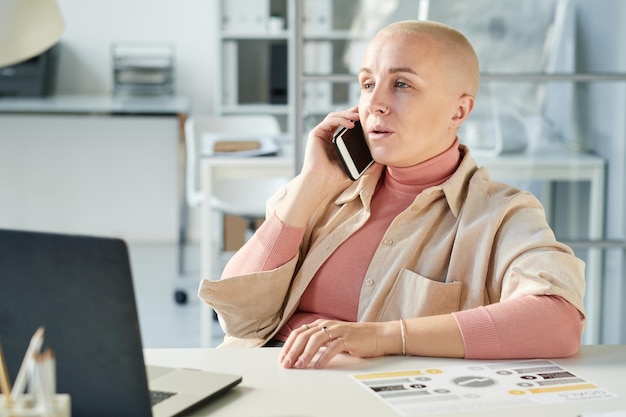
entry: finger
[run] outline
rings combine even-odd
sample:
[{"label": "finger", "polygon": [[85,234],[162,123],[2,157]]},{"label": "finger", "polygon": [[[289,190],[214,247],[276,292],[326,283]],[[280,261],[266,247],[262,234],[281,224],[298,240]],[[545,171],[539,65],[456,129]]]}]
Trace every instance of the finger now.
[{"label": "finger", "polygon": [[336,129],[340,126],[350,129],[354,127],[354,123],[359,119],[359,115],[355,108],[342,111],[330,113],[326,116],[319,126],[325,131],[330,133],[334,133]]},{"label": "finger", "polygon": [[319,328],[312,334],[311,334],[304,348],[294,364],[294,368],[302,369],[307,367],[315,356],[319,353],[322,348],[329,343],[328,336],[324,331]]},{"label": "finger", "polygon": [[345,346],[344,342],[342,338],[337,338],[332,341],[328,343],[326,348],[321,350],[317,360],[313,366],[318,369],[323,368],[327,365],[330,360],[339,353],[343,351]]},{"label": "finger", "polygon": [[305,325],[292,331],[284,344],[279,357],[279,361],[284,367],[289,368],[293,367],[297,359],[302,352],[311,334],[318,331],[309,325]]},{"label": "finger", "polygon": [[[279,362],[284,368],[305,367],[309,363],[322,346],[326,344],[329,340],[329,336],[322,328],[333,323],[323,319],[318,319],[310,323],[295,329],[291,332],[281,351],[279,358]],[[305,354],[307,348],[310,350]],[[309,339],[314,338],[313,342]]]},{"label": "finger", "polygon": [[310,324],[305,324],[295,329],[290,333],[290,337],[285,341],[279,360],[282,361],[285,352],[289,350],[293,344],[293,342],[298,335],[304,333],[313,329],[314,325]]},{"label": "finger", "polygon": [[344,113],[340,115],[337,119],[337,124],[344,127],[348,129],[354,128],[355,124],[356,121],[360,119],[358,113],[350,112],[346,113]]}]

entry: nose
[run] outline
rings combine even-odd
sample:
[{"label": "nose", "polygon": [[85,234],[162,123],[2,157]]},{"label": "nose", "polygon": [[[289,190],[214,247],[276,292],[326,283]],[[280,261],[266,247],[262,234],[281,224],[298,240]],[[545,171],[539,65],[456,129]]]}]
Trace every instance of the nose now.
[{"label": "nose", "polygon": [[389,112],[389,99],[385,91],[378,86],[377,85],[374,89],[366,93],[361,93],[366,95],[365,100],[367,100],[366,108],[370,114],[385,114]]}]

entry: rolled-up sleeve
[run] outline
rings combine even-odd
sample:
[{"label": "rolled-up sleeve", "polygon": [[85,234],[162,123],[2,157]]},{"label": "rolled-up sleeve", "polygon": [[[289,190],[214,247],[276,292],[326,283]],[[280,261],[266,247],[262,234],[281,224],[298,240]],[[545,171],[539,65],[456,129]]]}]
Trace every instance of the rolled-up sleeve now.
[{"label": "rolled-up sleeve", "polygon": [[203,301],[217,312],[221,324],[225,332],[231,336],[242,338],[263,338],[274,330],[281,318],[284,302],[288,292],[297,262],[299,256],[295,256],[292,260],[276,269],[268,271],[248,274],[217,281],[203,279],[200,284],[198,295]]}]

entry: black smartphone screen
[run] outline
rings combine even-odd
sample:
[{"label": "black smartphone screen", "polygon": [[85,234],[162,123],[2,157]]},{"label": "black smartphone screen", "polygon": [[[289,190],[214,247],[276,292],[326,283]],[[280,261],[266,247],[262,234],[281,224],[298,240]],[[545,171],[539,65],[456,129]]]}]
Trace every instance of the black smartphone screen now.
[{"label": "black smartphone screen", "polygon": [[351,179],[355,180],[359,178],[373,162],[373,159],[365,139],[360,122],[357,121],[354,128],[348,129],[342,128],[334,137],[333,142],[345,169]]}]

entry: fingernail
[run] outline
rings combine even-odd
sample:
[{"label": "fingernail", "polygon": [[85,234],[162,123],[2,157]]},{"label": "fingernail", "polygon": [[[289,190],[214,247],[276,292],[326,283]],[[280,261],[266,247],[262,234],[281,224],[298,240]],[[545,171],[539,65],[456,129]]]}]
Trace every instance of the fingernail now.
[{"label": "fingernail", "polygon": [[298,359],[295,364],[294,367],[297,368],[302,368],[304,364],[304,363],[302,359]]}]

